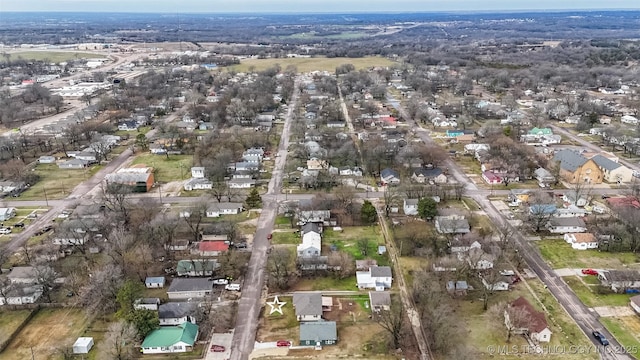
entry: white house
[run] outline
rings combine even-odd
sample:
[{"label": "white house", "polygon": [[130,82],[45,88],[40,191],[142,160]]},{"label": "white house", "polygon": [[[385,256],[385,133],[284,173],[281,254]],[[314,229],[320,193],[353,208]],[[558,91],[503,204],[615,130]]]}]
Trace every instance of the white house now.
[{"label": "white house", "polygon": [[159,306],[161,302],[159,298],[139,298],[134,301],[133,308],[139,310],[143,310],[158,311]]},{"label": "white house", "polygon": [[396,185],[400,184],[400,175],[395,170],[388,168],[386,168],[381,171],[380,176],[381,181],[385,185]]},{"label": "white house", "polygon": [[302,243],[297,246],[297,257],[311,257],[320,256],[321,252],[321,239],[319,235],[317,237],[309,235],[305,241],[304,237]]},{"label": "white house", "polygon": [[183,300],[190,299],[196,299],[203,298],[210,294],[211,294],[213,286],[211,281],[206,278],[175,278],[167,291],[168,299],[179,299]]},{"label": "white house", "polygon": [[158,316],[161,326],[178,325],[187,322],[194,324],[196,324],[197,302],[168,302],[164,304],[161,304],[158,308]]},{"label": "white house", "polygon": [[141,346],[141,352],[145,354],[183,353],[192,351],[198,336],[199,330],[198,326],[189,322],[185,322],[177,326],[165,327],[161,327],[154,330],[146,336]]},{"label": "white house", "polygon": [[37,277],[37,273],[34,267],[30,266],[17,266],[12,268],[10,273],[6,276],[12,284],[35,284]]},{"label": "white house", "polygon": [[547,228],[550,232],[555,233],[559,233],[563,234],[568,233],[581,233],[586,232],[587,228],[585,223],[581,218],[573,217],[555,217],[551,218],[547,224]]},{"label": "white house", "polygon": [[419,199],[404,199],[403,208],[404,214],[414,216],[418,215],[418,205]]},{"label": "white house", "polygon": [[589,202],[587,198],[587,197],[582,194],[576,194],[576,190],[569,190],[563,194],[562,200],[567,203],[580,207],[582,207],[588,204]]},{"label": "white house", "polygon": [[229,188],[238,189],[247,189],[252,187],[255,186],[256,181],[252,179],[237,178],[233,178],[227,182]]},{"label": "white house", "polygon": [[621,164],[601,155],[596,155],[592,157],[592,159],[600,169],[603,173],[603,177],[604,181],[611,183],[630,183],[633,179],[633,170]]},{"label": "white house", "polygon": [[299,212],[298,219],[298,225],[303,225],[307,223],[320,223],[325,224],[329,222],[330,218],[330,210],[304,210]]},{"label": "white house", "polygon": [[9,208],[0,208],[0,221],[6,221],[16,216],[16,209],[11,207]]},{"label": "white house", "polygon": [[243,203],[220,202],[222,203],[214,203],[209,206],[206,211],[206,217],[219,217],[222,215],[233,215],[241,213],[243,210]]},{"label": "white house", "polygon": [[639,120],[635,117],[631,115],[625,115],[621,117],[621,122],[624,123],[633,125],[637,125],[639,122]]},{"label": "white house", "polygon": [[33,285],[34,286],[26,286],[22,284],[13,284],[5,288],[4,288],[2,292],[5,295],[0,295],[0,305],[6,305],[4,304],[12,305],[33,304],[41,297],[42,293],[42,287]]},{"label": "white house", "polygon": [[194,177],[185,182],[184,186],[184,190],[186,191],[201,190],[205,190],[212,189],[213,185],[213,184],[209,179],[203,178],[196,178]]},{"label": "white house", "polygon": [[595,236],[591,233],[564,233],[564,240],[571,245],[573,249],[580,250],[593,249],[598,248],[598,242]]},{"label": "white house", "polygon": [[147,277],[145,280],[145,284],[146,288],[163,288],[165,285],[165,279],[164,275],[159,277]]},{"label": "white house", "polygon": [[56,158],[53,156],[46,156],[42,155],[38,160],[38,163],[43,164],[51,164],[56,162]]},{"label": "white house", "polygon": [[630,298],[630,306],[634,309],[637,314],[640,314],[640,295],[637,295]]},{"label": "white house", "polygon": [[356,272],[357,285],[360,290],[365,289],[374,289],[377,291],[383,291],[386,289],[391,288],[393,278],[390,266],[371,266],[368,272],[362,271]]},{"label": "white house", "polygon": [[505,282],[506,281],[499,280],[495,282],[492,284],[488,282],[485,278],[482,278],[482,282],[486,289],[490,291],[508,291],[509,289],[509,283]]},{"label": "white house", "polygon": [[192,167],[191,170],[192,178],[204,178],[205,176],[205,168],[203,167]]}]

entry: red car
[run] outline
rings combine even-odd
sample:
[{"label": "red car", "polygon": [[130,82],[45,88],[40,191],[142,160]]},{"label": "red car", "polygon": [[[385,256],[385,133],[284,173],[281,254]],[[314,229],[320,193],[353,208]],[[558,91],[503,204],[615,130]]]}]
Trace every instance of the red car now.
[{"label": "red car", "polygon": [[277,347],[287,347],[291,346],[291,342],[287,340],[280,340],[278,341],[277,342]]},{"label": "red car", "polygon": [[226,350],[224,346],[218,345],[212,345],[210,349],[213,352],[224,352]]},{"label": "red car", "polygon": [[268,240],[271,240],[272,238],[272,234],[269,234],[267,237]]},{"label": "red car", "polygon": [[593,275],[597,276],[598,274],[598,272],[596,270],[592,269],[582,269],[582,274],[589,275]]}]

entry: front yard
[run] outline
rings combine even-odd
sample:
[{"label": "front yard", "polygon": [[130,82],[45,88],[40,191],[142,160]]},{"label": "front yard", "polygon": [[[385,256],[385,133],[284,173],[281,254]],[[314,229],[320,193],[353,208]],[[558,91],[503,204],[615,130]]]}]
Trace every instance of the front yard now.
[{"label": "front yard", "polygon": [[[585,305],[589,307],[606,306],[629,306],[629,298],[634,295],[622,294],[598,294],[597,289],[598,284],[595,285],[583,282],[582,279],[577,276],[570,276],[568,277],[563,277],[563,279]],[[596,276],[588,276],[583,278],[586,279],[596,278]]]},{"label": "front yard", "polygon": [[191,178],[191,170],[193,159],[192,155],[170,155],[168,158],[163,155],[157,155],[148,153],[144,153],[136,156],[131,165],[137,165],[141,164],[155,169],[154,177],[156,182],[166,183],[167,182],[185,180]]},{"label": "front yard", "polygon": [[640,347],[640,317],[633,315],[635,316],[611,317],[604,317],[600,319],[607,329],[618,341],[624,347],[630,352],[633,357],[638,356]]},{"label": "front yard", "polygon": [[607,269],[617,269],[631,267],[640,267],[638,264],[638,256],[633,253],[613,253],[596,250],[575,250],[567,243],[562,239],[547,239],[534,242],[540,250],[542,256],[554,269],[565,268],[584,268]]},{"label": "front yard", "polygon": [[74,188],[80,183],[90,178],[103,167],[99,165],[95,165],[89,168],[83,169],[60,169],[56,164],[39,164],[34,170],[40,177],[39,181],[21,194],[19,200],[41,200],[46,199],[51,200],[64,198],[69,195]]}]

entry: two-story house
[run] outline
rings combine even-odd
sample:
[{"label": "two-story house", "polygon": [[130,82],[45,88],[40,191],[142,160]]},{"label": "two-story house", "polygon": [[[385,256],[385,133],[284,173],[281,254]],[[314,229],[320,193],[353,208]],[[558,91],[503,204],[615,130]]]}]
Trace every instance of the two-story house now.
[{"label": "two-story house", "polygon": [[560,169],[559,175],[567,182],[573,184],[577,183],[598,184],[602,183],[603,179],[603,172],[594,160],[587,158],[581,154],[572,150],[564,149],[557,152],[553,157],[553,161],[559,163]]},{"label": "two-story house", "polygon": [[323,308],[322,307],[322,297],[321,293],[317,292],[310,293],[306,292],[293,293],[293,305],[295,309],[295,314],[298,321],[318,321],[322,319]]},{"label": "two-story house", "polygon": [[377,291],[383,291],[391,287],[393,278],[391,268],[388,266],[373,266],[367,271],[362,271],[356,272],[357,285],[359,289],[374,289]]}]

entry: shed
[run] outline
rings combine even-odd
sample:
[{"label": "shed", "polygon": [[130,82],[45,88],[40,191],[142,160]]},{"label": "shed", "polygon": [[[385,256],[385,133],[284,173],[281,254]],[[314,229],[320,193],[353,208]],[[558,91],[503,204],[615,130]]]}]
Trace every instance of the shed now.
[{"label": "shed", "polygon": [[147,288],[163,288],[165,285],[165,277],[161,276],[159,277],[147,277],[145,281],[145,284]]},{"label": "shed", "polygon": [[92,337],[79,337],[75,342],[73,345],[73,353],[76,354],[86,354],[90,351],[94,344],[94,341]]}]

